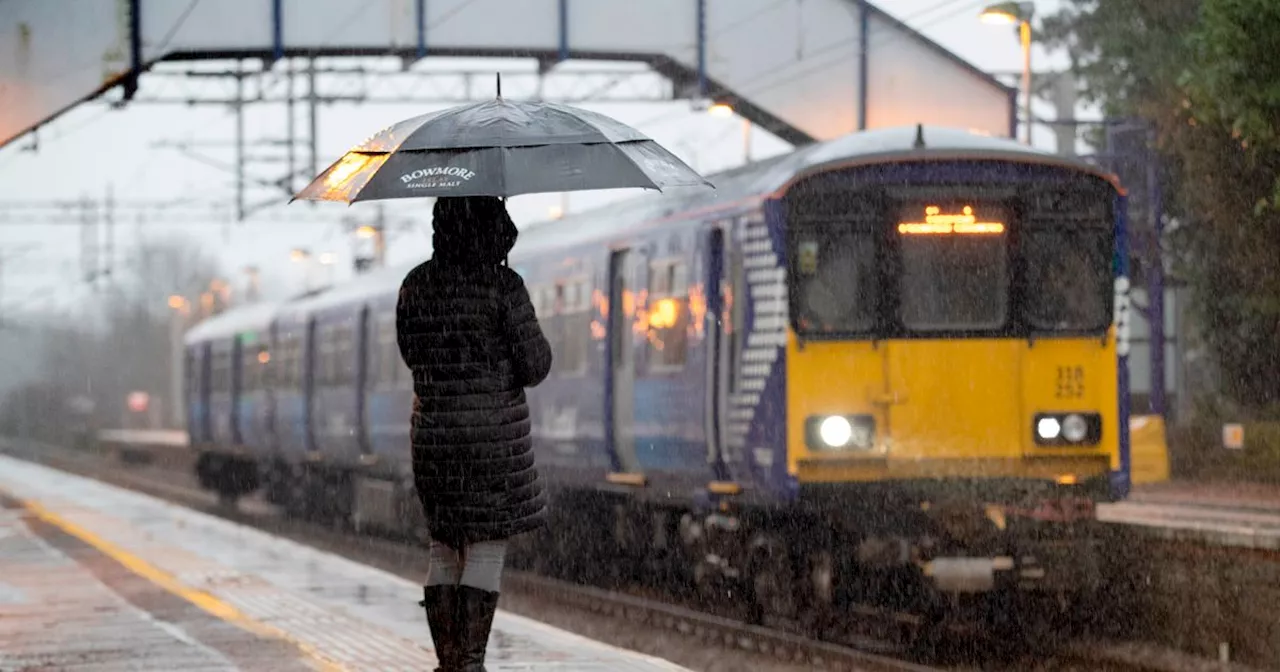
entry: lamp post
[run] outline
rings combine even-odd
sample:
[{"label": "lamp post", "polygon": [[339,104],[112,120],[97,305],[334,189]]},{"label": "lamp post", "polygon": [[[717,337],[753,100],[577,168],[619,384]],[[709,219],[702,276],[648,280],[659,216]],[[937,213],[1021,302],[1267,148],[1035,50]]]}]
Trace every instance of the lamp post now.
[{"label": "lamp post", "polygon": [[1031,46],[1031,21],[1034,11],[1034,2],[1001,2],[986,7],[980,15],[980,19],[986,23],[1006,25],[1018,24],[1023,55],[1023,74],[1022,79],[1024,102],[1024,142],[1030,146],[1032,140],[1031,130],[1032,118],[1031,102],[1032,96]]},{"label": "lamp post", "polygon": [[170,383],[169,401],[170,421],[175,428],[182,428],[185,424],[185,409],[183,403],[183,382],[185,354],[183,339],[186,320],[191,312],[190,302],[183,296],[174,294],[168,297],[168,306],[172,311],[170,317]]}]

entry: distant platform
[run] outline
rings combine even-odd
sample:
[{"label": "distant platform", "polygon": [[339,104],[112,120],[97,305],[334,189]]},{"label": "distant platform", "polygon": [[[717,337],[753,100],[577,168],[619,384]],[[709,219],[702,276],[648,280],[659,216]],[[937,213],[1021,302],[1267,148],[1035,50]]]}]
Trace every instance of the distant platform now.
[{"label": "distant platform", "polygon": [[[436,663],[417,584],[367,566],[253,529],[105,484],[0,455],[0,623],[0,670],[142,670],[195,672],[237,670],[288,672],[295,670],[431,670]],[[662,672],[685,670],[671,663],[603,644],[514,614],[499,611],[489,645],[488,670]]]},{"label": "distant platform", "polygon": [[1209,545],[1271,550],[1280,550],[1280,487],[1249,484],[1223,484],[1174,482],[1138,486],[1126,501],[1098,507],[1098,518],[1105,522],[1134,526],[1152,535],[1171,540],[1192,541]]}]

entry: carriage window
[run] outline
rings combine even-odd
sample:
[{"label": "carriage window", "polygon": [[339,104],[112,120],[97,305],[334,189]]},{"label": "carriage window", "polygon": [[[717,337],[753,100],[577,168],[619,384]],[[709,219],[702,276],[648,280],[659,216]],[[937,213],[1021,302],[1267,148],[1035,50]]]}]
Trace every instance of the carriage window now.
[{"label": "carriage window", "polygon": [[308,350],[310,346],[307,339],[300,335],[292,339],[291,355],[289,366],[291,389],[302,390],[306,384],[306,373],[309,356]]},{"label": "carriage window", "polygon": [[401,357],[395,330],[395,320],[394,315],[388,315],[379,318],[376,325],[378,346],[377,351],[377,369],[374,384],[380,389],[399,389],[409,378],[409,372]]},{"label": "carriage window", "polygon": [[264,343],[242,342],[241,349],[241,391],[246,393],[260,390],[265,387],[267,364],[270,358],[269,352]]},{"label": "carriage window", "polygon": [[289,343],[287,339],[277,338],[273,343],[272,360],[268,363],[271,370],[271,377],[272,387],[276,389],[288,388],[291,378],[288,370],[289,358]]},{"label": "carriage window", "polygon": [[358,369],[356,341],[356,330],[353,321],[347,321],[337,328],[337,348],[336,383],[343,385],[353,385],[356,381]]},{"label": "carriage window", "polygon": [[211,391],[215,393],[231,393],[231,357],[229,352],[215,352],[212,354],[211,371]]},{"label": "carriage window", "polygon": [[302,341],[299,337],[292,335],[284,335],[277,346],[270,362],[273,381],[277,389],[288,390],[300,390],[303,381],[302,362]]},{"label": "carriage window", "polygon": [[296,386],[297,375],[295,371],[297,352],[297,344],[295,339],[287,338],[281,342],[278,355],[279,387],[287,389]]},{"label": "carriage window", "polygon": [[541,320],[551,317],[554,313],[556,300],[556,286],[537,285],[529,288],[530,299],[535,311],[536,316]]},{"label": "carriage window", "polygon": [[555,368],[558,375],[580,375],[586,371],[588,362],[588,353],[591,343],[591,310],[589,286],[587,280],[575,280],[561,284],[561,308],[558,320],[558,351],[554,353]]},{"label": "carriage window", "polygon": [[331,327],[326,326],[316,328],[316,356],[315,381],[317,385],[328,385],[333,382],[336,359],[334,351],[335,345]]},{"label": "carriage window", "polygon": [[202,393],[202,388],[203,364],[204,358],[202,349],[189,348],[187,351],[185,361],[187,376],[187,392],[190,399],[194,400],[200,398]]},{"label": "carriage window", "polygon": [[941,217],[952,217],[949,213],[972,212],[973,222],[962,227],[958,224],[931,222],[921,214],[927,207],[912,205],[903,209],[897,232],[901,247],[901,273],[899,282],[900,318],[906,328],[921,331],[972,330],[996,329],[1005,325],[1008,311],[1007,230],[1003,213],[993,206],[956,206],[939,208]]},{"label": "carriage window", "polygon": [[325,326],[321,331],[318,347],[318,358],[320,366],[320,382],[326,385],[335,386],[348,384],[355,379],[354,330],[348,322]]},{"label": "carriage window", "polygon": [[689,320],[688,311],[688,289],[687,266],[681,261],[654,261],[650,266],[648,293],[648,361],[651,368],[662,369],[681,368],[686,362]]}]

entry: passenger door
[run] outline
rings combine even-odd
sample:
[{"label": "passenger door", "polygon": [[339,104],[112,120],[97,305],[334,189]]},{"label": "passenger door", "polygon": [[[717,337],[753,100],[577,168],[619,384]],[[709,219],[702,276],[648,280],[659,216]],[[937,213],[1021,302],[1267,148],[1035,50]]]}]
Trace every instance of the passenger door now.
[{"label": "passenger door", "polygon": [[[892,248],[896,251],[896,270],[891,291],[898,298],[895,317],[908,336],[888,345],[889,385],[888,412],[896,458],[915,460],[915,468],[924,476],[947,476],[953,460],[1020,457],[1023,433],[1030,427],[1018,417],[1015,400],[1019,398],[1024,340],[1007,336],[1015,315],[1011,294],[1013,260],[1009,239],[1009,209],[1002,202],[989,199],[974,201],[945,198],[933,201],[910,199],[895,202],[898,227]],[[930,228],[931,223],[956,221],[954,228]]]},{"label": "passenger door", "polygon": [[729,336],[733,327],[725,312],[726,296],[732,297],[732,285],[726,281],[727,240],[730,234],[717,224],[708,231],[706,287],[707,287],[706,334],[707,351],[706,408],[705,412],[708,461],[716,480],[729,480],[724,458],[727,414],[728,409],[727,398],[731,350]]},{"label": "passenger door", "polygon": [[636,454],[634,432],[635,343],[633,333],[635,306],[634,270],[633,253],[629,250],[616,250],[611,254],[609,266],[610,283],[607,351],[609,360],[606,403],[607,421],[606,425],[613,472],[610,480],[626,481],[630,478],[643,478]]}]

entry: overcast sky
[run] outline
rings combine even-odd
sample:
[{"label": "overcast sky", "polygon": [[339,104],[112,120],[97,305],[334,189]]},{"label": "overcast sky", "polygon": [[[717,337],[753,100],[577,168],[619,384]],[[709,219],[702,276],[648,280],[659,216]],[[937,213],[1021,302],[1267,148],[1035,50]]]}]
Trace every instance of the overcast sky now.
[{"label": "overcast sky", "polygon": [[[229,142],[234,136],[234,118],[225,107],[136,106],[114,111],[101,104],[85,104],[42,130],[38,152],[23,151],[24,140],[0,150],[0,259],[6,259],[0,279],[0,314],[41,306],[63,311],[77,309],[91,293],[80,280],[80,228],[49,223],[47,209],[31,224],[9,205],[14,201],[101,198],[110,190],[121,201],[185,198],[232,203],[234,174],[198,162],[173,150],[153,146],[164,141]],[[283,199],[246,223],[229,224],[186,218],[176,225],[155,220],[139,221],[135,211],[122,211],[115,230],[116,258],[121,261],[138,236],[188,235],[219,257],[234,282],[240,284],[239,270],[251,264],[263,269],[267,291],[277,296],[302,290],[304,265],[289,262],[290,249],[305,248],[316,254],[331,253],[337,258],[330,271],[339,280],[350,273],[351,240],[337,224],[342,216],[370,217],[373,205],[297,204],[286,206]],[[687,101],[674,102],[585,105],[637,126],[704,173],[739,165],[743,159],[741,121],[692,112]],[[1021,53],[1012,29],[978,23],[976,15],[985,2],[964,0],[881,0],[876,4],[983,70],[1007,73],[1021,69]],[[336,105],[322,108],[319,163],[325,166],[374,130],[429,109],[391,105]],[[428,249],[428,226],[391,235],[388,260],[394,264],[420,259]],[[283,136],[283,107],[251,106],[246,118],[249,138]],[[510,210],[521,225],[544,218],[560,201],[558,194],[514,198]],[[788,145],[757,131],[752,140],[753,157],[758,158],[788,150]],[[1064,56],[1035,49],[1036,70],[1062,70],[1066,65]],[[620,194],[572,194],[569,209],[581,211]],[[424,203],[396,203],[396,218],[425,216]],[[227,146],[201,148],[210,157],[229,162],[232,153]],[[1052,135],[1040,128],[1035,144],[1053,149]],[[274,178],[275,165],[255,165],[252,169],[263,178]],[[1038,13],[1055,10],[1058,0],[1038,0]],[[441,61],[440,68],[464,68],[477,62]],[[272,191],[250,191],[253,200],[272,196]],[[321,281],[323,269],[312,266],[313,281]],[[1053,115],[1047,103],[1036,114]],[[144,80],[144,88],[162,85]],[[282,215],[292,221],[272,221]]]}]

